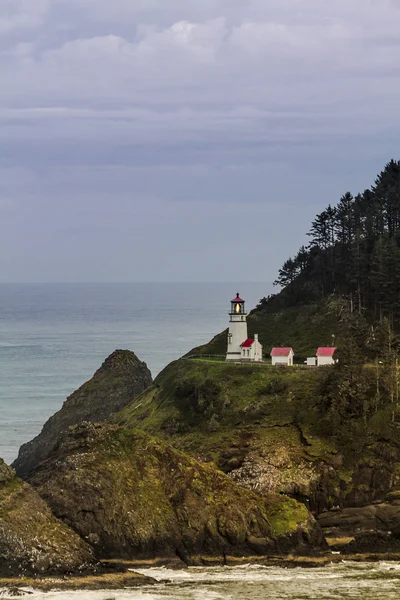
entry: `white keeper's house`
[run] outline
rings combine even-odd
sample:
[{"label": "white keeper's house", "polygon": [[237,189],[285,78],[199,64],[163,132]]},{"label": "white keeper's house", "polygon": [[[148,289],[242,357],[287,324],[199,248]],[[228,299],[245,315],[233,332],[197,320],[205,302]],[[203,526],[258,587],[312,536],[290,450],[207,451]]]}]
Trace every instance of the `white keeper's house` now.
[{"label": "white keeper's house", "polygon": [[226,361],[254,362],[261,362],[263,348],[258,339],[258,334],[254,334],[254,339],[248,338],[247,323],[247,314],[245,310],[245,301],[241,299],[238,292],[236,296],[231,302],[231,309],[229,315],[229,328]]},{"label": "white keeper's house", "polygon": [[317,351],[317,366],[334,365],[335,361],[334,357],[336,350],[336,348],[332,347],[320,347]]},{"label": "white keeper's house", "polygon": [[271,357],[273,366],[281,365],[286,366],[293,366],[294,352],[291,347],[276,347],[271,350]]}]

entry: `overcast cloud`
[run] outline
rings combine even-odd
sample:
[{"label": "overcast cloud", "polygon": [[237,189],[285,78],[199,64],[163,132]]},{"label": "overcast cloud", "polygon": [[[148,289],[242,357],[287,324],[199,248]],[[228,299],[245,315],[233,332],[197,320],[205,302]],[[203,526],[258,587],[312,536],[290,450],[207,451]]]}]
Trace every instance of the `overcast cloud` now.
[{"label": "overcast cloud", "polygon": [[246,0],[22,0],[0,0],[0,281],[202,280],[272,280],[280,264],[303,243],[310,221],[316,212],[348,190],[355,193],[368,186],[390,157],[399,158],[400,116],[400,3],[396,0]]}]

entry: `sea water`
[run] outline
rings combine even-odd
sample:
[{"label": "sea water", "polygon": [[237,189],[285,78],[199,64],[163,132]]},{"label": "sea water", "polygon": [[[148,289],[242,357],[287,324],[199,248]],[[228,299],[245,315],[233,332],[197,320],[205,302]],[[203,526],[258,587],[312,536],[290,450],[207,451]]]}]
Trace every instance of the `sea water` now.
[{"label": "sea water", "polygon": [[387,562],[375,563],[345,563],[313,569],[284,569],[249,565],[233,568],[191,568],[181,571],[173,571],[165,569],[151,569],[140,571],[159,581],[154,585],[131,590],[91,592],[60,592],[42,593],[36,592],[28,597],[34,600],[214,600],[355,600],[398,600],[400,596],[400,564]]},{"label": "sea water", "polygon": [[164,283],[129,284],[0,284],[0,456],[7,462],[14,460],[21,444],[38,434],[46,420],[60,408],[65,398],[90,377],[108,355],[118,348],[134,350],[141,360],[146,361],[154,376],[171,361],[180,357],[194,347],[205,343],[227,326],[230,301],[238,291],[246,301],[248,310],[253,308],[262,297],[272,292],[272,285],[260,283]]}]

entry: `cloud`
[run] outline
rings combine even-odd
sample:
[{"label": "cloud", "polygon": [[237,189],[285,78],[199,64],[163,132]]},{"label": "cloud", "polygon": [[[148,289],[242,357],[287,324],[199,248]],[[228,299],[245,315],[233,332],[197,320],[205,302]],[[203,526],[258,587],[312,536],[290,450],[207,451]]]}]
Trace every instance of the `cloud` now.
[{"label": "cloud", "polygon": [[46,15],[50,7],[50,0],[2,0],[2,12],[0,16],[0,35],[8,35],[19,31],[22,33],[28,30],[36,29],[45,22]]},{"label": "cloud", "polygon": [[[21,228],[27,215],[37,215],[37,231],[48,221],[55,224],[63,214],[68,231],[77,230],[72,218],[83,218],[77,206],[89,206],[101,232],[101,208],[94,212],[93,206],[119,206],[122,212],[131,206],[136,219],[141,209],[147,224],[159,216],[161,230],[170,206],[184,203],[208,206],[203,225],[215,217],[221,226],[226,205],[257,205],[260,219],[266,219],[263,202],[277,221],[267,232],[272,240],[282,213],[300,232],[292,244],[299,242],[318,203],[331,202],[348,187],[367,186],[382,163],[396,153],[400,127],[398,108],[400,91],[398,62],[400,18],[399,2],[392,0],[338,0],[328,3],[317,0],[204,0],[197,2],[179,0],[5,0],[0,23],[0,120],[1,182],[3,198],[16,198],[26,209],[17,219]],[[180,218],[178,207],[168,225],[176,232],[184,227],[190,211]],[[229,233],[214,234],[224,248],[229,242]],[[210,207],[213,203],[221,205],[216,218]],[[292,210],[293,197],[298,198],[299,206]],[[98,226],[90,223],[90,233]]]}]

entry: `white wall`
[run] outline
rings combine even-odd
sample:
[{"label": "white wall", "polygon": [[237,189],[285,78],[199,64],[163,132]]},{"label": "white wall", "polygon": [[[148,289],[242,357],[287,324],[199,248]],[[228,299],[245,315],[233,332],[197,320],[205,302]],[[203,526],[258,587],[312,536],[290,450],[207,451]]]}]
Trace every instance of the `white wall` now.
[{"label": "white wall", "polygon": [[263,359],[262,354],[263,348],[261,344],[259,343],[258,338],[255,338],[255,341],[252,347],[254,349],[253,352],[253,360],[257,362],[261,362]]},{"label": "white wall", "polygon": [[280,365],[293,366],[293,359],[294,355],[293,351],[288,355],[290,356],[283,356],[271,357],[272,359],[272,365]]},{"label": "white wall", "polygon": [[241,320],[240,316],[235,316],[231,317],[231,319],[235,319],[229,323],[229,329],[227,351],[227,360],[236,360],[242,357],[242,350],[241,345],[247,338],[247,325],[246,316],[244,316],[244,320]]},{"label": "white wall", "polygon": [[326,357],[320,356],[322,357],[317,357],[317,362],[318,366],[332,365],[334,364],[334,360],[333,357]]},{"label": "white wall", "polygon": [[257,362],[261,362],[263,358],[262,355],[262,351],[263,347],[262,346],[256,338],[251,347],[247,348],[241,348],[241,359],[251,361]]}]

